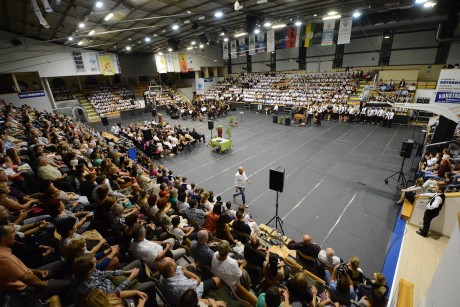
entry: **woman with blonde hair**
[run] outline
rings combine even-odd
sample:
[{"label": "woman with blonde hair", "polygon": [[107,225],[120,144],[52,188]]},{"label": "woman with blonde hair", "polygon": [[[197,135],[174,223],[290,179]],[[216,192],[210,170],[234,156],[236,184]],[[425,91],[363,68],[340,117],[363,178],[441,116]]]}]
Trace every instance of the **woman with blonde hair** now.
[{"label": "woman with blonde hair", "polygon": [[147,295],[143,292],[135,290],[124,290],[117,293],[106,293],[100,289],[94,289],[86,295],[83,299],[80,304],[81,307],[122,307],[126,306],[123,300],[137,298],[138,302],[136,307],[143,307],[148,299]]}]

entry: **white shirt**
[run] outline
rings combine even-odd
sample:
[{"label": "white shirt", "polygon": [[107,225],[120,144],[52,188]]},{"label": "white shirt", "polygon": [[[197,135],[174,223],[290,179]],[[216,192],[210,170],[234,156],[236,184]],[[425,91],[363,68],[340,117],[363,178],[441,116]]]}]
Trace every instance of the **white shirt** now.
[{"label": "white shirt", "polygon": [[120,130],[118,126],[117,125],[113,125],[115,126],[112,126],[111,131],[114,135],[118,135],[119,134],[119,130]]},{"label": "white shirt", "polygon": [[234,288],[238,284],[240,279],[242,275],[242,272],[239,267],[238,262],[234,259],[228,256],[225,260],[221,261],[217,259],[218,253],[219,252],[215,252],[212,261],[211,265],[211,269],[214,275],[220,277],[229,287]]},{"label": "white shirt", "polygon": [[141,261],[146,262],[149,267],[153,267],[154,262],[156,259],[158,254],[162,252],[163,250],[162,246],[154,242],[145,239],[141,242],[132,241],[130,245],[130,249],[134,258]]},{"label": "white shirt", "polygon": [[434,199],[432,203],[430,198],[430,202],[427,203],[426,207],[428,210],[432,210],[437,208],[441,205],[442,201],[441,194],[437,193],[425,193],[424,196],[429,196]]},{"label": "white shirt", "polygon": [[234,183],[235,187],[242,187],[244,188],[248,179],[244,171],[241,175],[238,171],[235,175],[235,179]]}]

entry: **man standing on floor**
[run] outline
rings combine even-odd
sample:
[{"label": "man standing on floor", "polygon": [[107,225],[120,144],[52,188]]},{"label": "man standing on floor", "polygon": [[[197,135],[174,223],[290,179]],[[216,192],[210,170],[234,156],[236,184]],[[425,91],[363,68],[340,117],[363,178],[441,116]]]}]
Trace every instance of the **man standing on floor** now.
[{"label": "man standing on floor", "polygon": [[428,234],[431,222],[434,218],[438,216],[443,206],[445,199],[445,193],[444,195],[445,186],[438,184],[436,187],[435,193],[426,193],[421,195],[432,196],[429,202],[426,206],[426,210],[424,214],[423,221],[423,228],[419,229],[416,233],[421,236],[426,237],[429,235]]},{"label": "man standing on floor", "polygon": [[236,172],[235,177],[234,184],[236,189],[236,193],[233,194],[233,197],[234,201],[237,196],[241,195],[243,204],[247,209],[248,207],[247,203],[246,205],[245,192],[246,182],[250,184],[251,184],[246,175],[242,166],[239,166],[237,174]]}]

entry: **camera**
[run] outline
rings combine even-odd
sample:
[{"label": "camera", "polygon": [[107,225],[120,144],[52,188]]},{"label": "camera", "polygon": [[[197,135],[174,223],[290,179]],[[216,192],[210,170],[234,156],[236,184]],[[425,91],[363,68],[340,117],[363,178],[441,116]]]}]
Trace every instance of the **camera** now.
[{"label": "camera", "polygon": [[340,267],[338,268],[338,272],[342,273],[343,275],[347,275],[348,273],[348,267],[346,263],[341,263]]}]

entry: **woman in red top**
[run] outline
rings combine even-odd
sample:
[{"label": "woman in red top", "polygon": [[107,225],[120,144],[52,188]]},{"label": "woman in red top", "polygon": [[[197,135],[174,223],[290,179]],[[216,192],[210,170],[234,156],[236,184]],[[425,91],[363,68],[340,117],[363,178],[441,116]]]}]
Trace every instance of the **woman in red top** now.
[{"label": "woman in red top", "polygon": [[217,204],[213,206],[213,211],[206,215],[205,221],[203,225],[203,229],[204,228],[211,232],[211,234],[215,235],[216,233],[216,224],[219,217],[222,212],[222,209],[220,204]]}]

